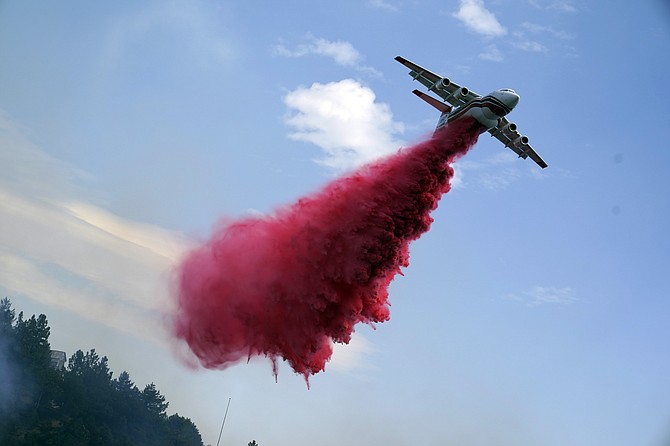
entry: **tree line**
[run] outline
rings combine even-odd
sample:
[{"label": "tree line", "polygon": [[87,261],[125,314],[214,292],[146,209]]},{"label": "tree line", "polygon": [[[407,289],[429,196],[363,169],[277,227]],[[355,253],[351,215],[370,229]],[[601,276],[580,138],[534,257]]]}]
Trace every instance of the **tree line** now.
[{"label": "tree line", "polygon": [[114,378],[106,356],[99,356],[95,349],[85,352],[79,350],[70,357],[66,368],[59,368],[52,363],[51,348],[49,342],[50,328],[45,314],[25,319],[22,311],[17,316],[8,297],[0,300],[0,444],[4,446],[154,446],[203,446],[200,434],[195,424],[189,419],[175,414],[168,416],[166,412],[169,403],[152,382],[141,390],[135,385],[126,370]]}]

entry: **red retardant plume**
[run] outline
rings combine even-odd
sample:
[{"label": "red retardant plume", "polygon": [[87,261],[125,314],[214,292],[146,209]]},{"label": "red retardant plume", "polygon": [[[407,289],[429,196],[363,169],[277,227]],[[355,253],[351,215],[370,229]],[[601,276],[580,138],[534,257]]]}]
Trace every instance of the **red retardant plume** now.
[{"label": "red retardant plume", "polygon": [[362,168],[327,185],[321,190],[267,216],[243,218],[219,228],[207,243],[191,252],[180,265],[176,292],[177,306],[173,328],[175,337],[185,340],[204,368],[221,369],[254,355],[265,355],[271,359],[276,379],[278,357],[288,361],[294,371],[308,377],[323,370],[332,353],[332,342],[348,343],[357,323],[385,322],[390,318],[387,288],[396,274],[409,265],[409,244],[428,230],[433,220],[429,214],[436,208],[441,195],[449,191],[453,170],[450,164],[457,158],[465,154],[476,141],[479,133],[469,120],[455,122],[429,140]]}]

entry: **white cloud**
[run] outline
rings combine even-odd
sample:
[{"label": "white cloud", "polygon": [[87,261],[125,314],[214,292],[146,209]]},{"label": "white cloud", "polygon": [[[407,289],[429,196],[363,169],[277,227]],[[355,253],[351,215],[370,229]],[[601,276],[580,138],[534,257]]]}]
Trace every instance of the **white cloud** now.
[{"label": "white cloud", "polygon": [[165,335],[160,329],[164,312],[169,309],[168,281],[171,269],[188,244],[179,234],[159,227],[124,219],[82,200],[76,181],[83,176],[76,169],[51,157],[27,138],[24,129],[0,114],[0,159],[6,161],[0,186],[0,286],[5,292],[19,295],[67,310],[82,317],[130,334],[155,342]]},{"label": "white cloud", "polygon": [[67,310],[86,319],[148,341],[158,345],[165,345],[166,334],[161,330],[163,317],[161,311],[130,304],[109,294],[104,288],[97,285],[92,281],[87,281],[67,279],[68,274],[63,274],[63,271],[54,271],[54,265],[47,262],[41,262],[24,254],[13,254],[2,248],[0,252],[0,285],[7,291],[18,294],[47,305]]},{"label": "white cloud", "polygon": [[452,189],[459,189],[463,187],[463,178],[464,174],[463,170],[461,166],[457,161],[452,166],[454,170],[454,173],[450,181],[450,186],[451,184]]},{"label": "white cloud", "polygon": [[387,104],[375,102],[376,97],[372,90],[351,79],[346,79],[341,81],[324,84],[316,83],[307,88],[301,87],[288,93],[283,100],[292,113],[286,118],[286,124],[295,130],[288,136],[293,139],[312,143],[324,150],[326,155],[317,162],[339,170],[350,169],[398,150],[404,143],[393,136],[403,131],[403,124],[394,121],[390,108]]},{"label": "white cloud", "polygon": [[491,37],[496,37],[504,35],[508,32],[499,22],[493,13],[486,9],[482,0],[460,0],[460,9],[452,15],[461,21],[471,30],[479,34]]},{"label": "white cloud", "polygon": [[333,354],[326,368],[333,370],[346,373],[358,369],[370,369],[375,368],[365,361],[365,357],[376,350],[371,342],[360,334],[354,332],[348,344],[333,344]]},{"label": "white cloud", "polygon": [[525,303],[528,306],[535,306],[545,304],[557,304],[564,305],[573,303],[577,301],[576,295],[573,289],[569,287],[560,288],[536,286],[530,290],[521,293],[521,295],[515,294],[511,294],[506,297],[509,299]]},{"label": "white cloud", "polygon": [[100,208],[84,203],[72,203],[64,206],[74,217],[104,232],[106,236],[126,241],[140,248],[173,262],[179,259],[185,248],[180,237],[178,239],[175,232],[164,229],[157,226],[138,222],[129,221]]}]

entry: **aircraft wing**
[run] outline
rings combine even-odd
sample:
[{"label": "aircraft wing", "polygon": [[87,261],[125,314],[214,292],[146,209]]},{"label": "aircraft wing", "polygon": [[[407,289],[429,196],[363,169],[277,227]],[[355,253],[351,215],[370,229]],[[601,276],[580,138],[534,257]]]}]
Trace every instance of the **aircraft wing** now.
[{"label": "aircraft wing", "polygon": [[542,168],[546,168],[547,164],[534,150],[528,143],[528,138],[519,133],[515,124],[511,123],[504,117],[499,120],[499,124],[495,127],[489,130],[489,133],[503,143],[507,147],[514,151],[519,157],[524,158],[530,157],[534,161]]},{"label": "aircraft wing", "polygon": [[481,96],[464,87],[452,82],[446,78],[435,74],[411,62],[400,56],[398,56],[394,59],[407,67],[411,70],[409,74],[414,78],[451,105],[457,107],[467,103]]}]

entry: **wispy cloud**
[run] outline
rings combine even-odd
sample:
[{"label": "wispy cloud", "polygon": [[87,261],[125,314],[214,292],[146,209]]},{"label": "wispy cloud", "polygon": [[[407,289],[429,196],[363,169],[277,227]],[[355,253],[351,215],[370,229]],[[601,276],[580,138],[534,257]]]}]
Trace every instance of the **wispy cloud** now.
[{"label": "wispy cloud", "polygon": [[567,13],[573,13],[577,12],[577,9],[572,2],[566,1],[553,1],[548,7],[548,9],[551,9]]},{"label": "wispy cloud", "polygon": [[527,22],[522,23],[522,28],[527,31],[535,34],[539,34],[550,35],[556,38],[563,40],[570,40],[574,39],[574,35],[566,31],[561,30],[557,30],[554,28],[549,26],[545,26],[533,23]]},{"label": "wispy cloud", "polygon": [[548,48],[544,45],[538,42],[530,40],[519,40],[521,41],[514,42],[513,45],[518,48],[524,51],[540,53],[548,53]]},{"label": "wispy cloud", "polygon": [[577,8],[574,6],[573,2],[564,0],[553,0],[549,1],[543,0],[529,0],[528,3],[535,7],[539,9],[543,9],[552,10],[565,13],[573,13],[577,12]]},{"label": "wispy cloud", "polygon": [[399,7],[384,0],[369,0],[368,3],[372,7],[392,12],[397,12],[399,11]]},{"label": "wispy cloud", "polygon": [[12,120],[0,110],[0,164],[2,168],[2,175],[0,175],[0,190],[10,190],[14,193],[23,196],[36,196],[46,199],[54,199],[59,196],[77,194],[82,192],[78,184],[87,178],[87,174],[71,165],[55,158],[43,151],[26,136],[31,132]]},{"label": "wispy cloud", "polygon": [[206,66],[213,63],[217,64],[230,59],[234,54],[234,50],[224,32],[225,27],[209,13],[203,9],[199,2],[194,2],[187,0],[176,0],[168,2],[159,2],[134,14],[119,17],[112,21],[106,35],[105,49],[102,55],[103,67],[107,69],[118,66],[123,59],[136,50],[137,42],[143,40],[152,35],[159,36],[168,29],[170,37],[180,42],[179,48],[186,50],[186,54],[190,54],[192,63]]},{"label": "wispy cloud", "polygon": [[452,15],[465,24],[467,28],[477,33],[490,37],[498,37],[506,34],[507,30],[502,26],[493,13],[486,9],[483,0],[460,0],[460,9]]},{"label": "wispy cloud", "polygon": [[496,62],[501,62],[504,60],[503,56],[501,52],[496,45],[489,45],[485,50],[485,52],[479,54],[479,58],[485,60]]},{"label": "wispy cloud", "polygon": [[519,294],[510,294],[505,297],[508,299],[524,303],[530,307],[547,304],[552,304],[565,305],[574,303],[578,300],[575,292],[572,288],[568,287],[561,288],[551,287],[536,286]]},{"label": "wispy cloud", "polygon": [[483,161],[458,160],[455,164],[455,170],[457,174],[457,182],[454,184],[455,188],[473,187],[495,191],[503,190],[519,179],[521,175],[518,169],[517,158],[510,150],[503,150]]},{"label": "wispy cloud", "polygon": [[308,37],[309,42],[297,45],[294,49],[289,49],[280,43],[274,47],[275,54],[281,56],[297,58],[309,55],[319,55],[332,58],[338,64],[344,66],[351,66],[359,62],[362,58],[359,52],[349,42],[343,41],[329,41],[325,39],[312,37]]},{"label": "wispy cloud", "polygon": [[510,167],[502,168],[495,171],[484,172],[480,174],[476,181],[480,187],[493,191],[497,191],[505,189],[518,180],[520,176],[518,170]]},{"label": "wispy cloud", "polygon": [[576,37],[567,31],[554,28],[554,27],[542,25],[535,23],[523,22],[519,30],[514,33],[516,40],[513,45],[522,50],[531,52],[544,53],[548,53],[550,49],[544,44],[534,39],[549,40],[558,40],[562,42],[558,44],[558,47],[563,49],[567,57],[577,57],[577,52],[575,48],[567,44],[568,41],[572,40]]},{"label": "wispy cloud", "polygon": [[312,143],[324,150],[325,156],[316,161],[337,170],[344,170],[353,168],[399,149],[404,143],[395,136],[403,131],[403,124],[394,121],[388,104],[376,102],[376,96],[372,90],[351,79],[346,79],[341,81],[324,84],[316,83],[309,87],[301,87],[288,93],[283,100],[291,112],[286,119],[286,124],[294,130],[288,136],[293,139]]},{"label": "wispy cloud", "polygon": [[322,38],[317,38],[311,35],[307,35],[305,43],[301,43],[291,49],[282,44],[275,45],[273,48],[273,54],[277,56],[297,58],[313,55],[323,56],[331,59],[340,66],[349,67],[377,76],[381,75],[378,71],[373,68],[363,64],[363,57],[359,51],[349,42],[340,40],[336,41],[332,41]]},{"label": "wispy cloud", "polygon": [[0,114],[0,159],[6,161],[0,185],[0,287],[11,295],[19,295],[61,308],[98,323],[158,343],[164,342],[166,334],[159,329],[164,313],[169,308],[168,281],[171,268],[189,244],[177,233],[155,226],[124,219],[86,201],[76,183],[83,175],[77,169],[50,156],[27,138],[23,128]]}]

